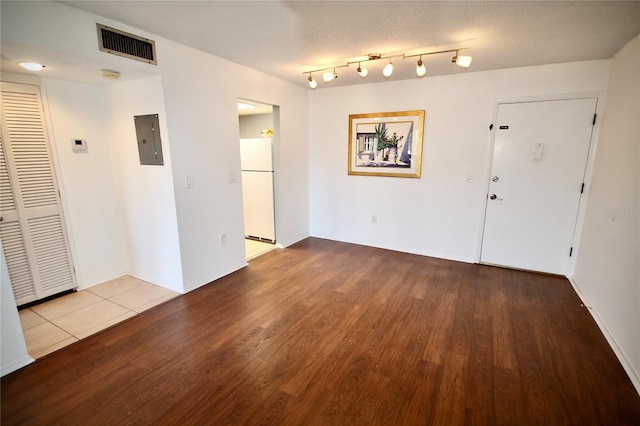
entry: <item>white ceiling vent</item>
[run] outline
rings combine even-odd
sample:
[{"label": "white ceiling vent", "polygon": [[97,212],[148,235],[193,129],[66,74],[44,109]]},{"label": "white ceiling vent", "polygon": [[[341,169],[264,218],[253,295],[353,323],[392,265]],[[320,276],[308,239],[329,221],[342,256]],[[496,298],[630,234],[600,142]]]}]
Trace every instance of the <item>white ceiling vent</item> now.
[{"label": "white ceiling vent", "polygon": [[157,65],[155,46],[154,41],[100,24],[97,24],[98,37],[100,50],[105,52],[151,64]]}]

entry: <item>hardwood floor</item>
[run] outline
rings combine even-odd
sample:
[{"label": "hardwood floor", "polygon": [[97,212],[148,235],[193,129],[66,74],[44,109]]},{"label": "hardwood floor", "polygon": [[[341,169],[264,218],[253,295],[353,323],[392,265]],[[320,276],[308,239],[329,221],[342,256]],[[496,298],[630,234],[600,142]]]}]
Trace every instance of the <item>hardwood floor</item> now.
[{"label": "hardwood floor", "polygon": [[1,379],[2,424],[279,424],[294,425],[325,424],[391,425],[406,424],[550,425],[561,424],[640,424],[640,398],[596,325],[565,278],[455,262],[312,238],[284,250],[272,251],[251,262],[248,267],[197,290],[142,313],[121,324],[46,357]]}]

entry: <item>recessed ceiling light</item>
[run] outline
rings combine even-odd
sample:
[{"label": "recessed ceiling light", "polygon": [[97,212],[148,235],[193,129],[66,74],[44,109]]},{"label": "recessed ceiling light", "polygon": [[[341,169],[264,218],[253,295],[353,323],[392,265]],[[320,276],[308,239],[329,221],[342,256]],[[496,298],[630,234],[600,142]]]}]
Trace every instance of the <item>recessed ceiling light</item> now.
[{"label": "recessed ceiling light", "polygon": [[30,62],[19,62],[18,65],[19,65],[23,68],[30,71],[41,71],[44,67],[44,65],[38,63]]}]

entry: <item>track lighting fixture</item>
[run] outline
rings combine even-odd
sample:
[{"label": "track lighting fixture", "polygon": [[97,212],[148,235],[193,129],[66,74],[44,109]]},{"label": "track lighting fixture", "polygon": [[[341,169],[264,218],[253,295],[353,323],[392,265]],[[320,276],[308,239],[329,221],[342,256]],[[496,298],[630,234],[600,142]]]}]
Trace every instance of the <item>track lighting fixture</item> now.
[{"label": "track lighting fixture", "polygon": [[312,76],[309,72],[308,83],[311,89],[315,89],[317,87],[317,83],[313,77]]},{"label": "track lighting fixture", "polygon": [[361,76],[359,77],[366,78],[368,75],[368,69],[366,68],[362,68],[360,63],[358,63],[357,73]]},{"label": "track lighting fixture", "polygon": [[417,62],[416,71],[416,75],[419,77],[421,77],[425,75],[426,73],[426,66],[425,68],[421,55],[419,59]]},{"label": "track lighting fixture", "polygon": [[349,61],[342,65],[327,67],[306,71],[302,74],[309,74],[308,80],[309,86],[313,89],[317,87],[317,82],[312,78],[312,73],[317,72],[325,72],[322,74],[324,82],[332,81],[338,77],[336,70],[338,68],[344,68],[354,64],[358,64],[357,71],[358,75],[363,78],[367,77],[369,73],[367,68],[362,67],[362,63],[384,59],[389,60],[382,72],[385,78],[390,78],[393,72],[394,68],[391,58],[398,57],[405,59],[413,57],[419,57],[416,66],[416,76],[421,77],[426,76],[426,67],[423,61],[423,56],[445,53],[455,53],[452,59],[453,63],[463,68],[468,68],[472,60],[472,56],[459,56],[460,51],[470,49],[466,47],[464,48],[419,53],[408,55],[404,54],[397,54],[384,56],[379,53],[369,53],[366,59],[359,59],[355,61]]},{"label": "track lighting fixture", "polygon": [[385,78],[389,78],[392,75],[393,71],[393,65],[391,61],[391,59],[388,64],[383,68],[383,71],[382,71]]}]

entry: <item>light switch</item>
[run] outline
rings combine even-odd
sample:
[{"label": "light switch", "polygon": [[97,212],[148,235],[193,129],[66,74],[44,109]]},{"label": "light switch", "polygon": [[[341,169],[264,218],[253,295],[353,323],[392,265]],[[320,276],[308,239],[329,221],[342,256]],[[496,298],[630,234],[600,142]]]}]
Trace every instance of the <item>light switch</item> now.
[{"label": "light switch", "polygon": [[228,179],[228,183],[236,183],[239,181],[238,176],[239,175],[235,172],[230,172],[229,175]]},{"label": "light switch", "polygon": [[534,147],[533,160],[541,160],[543,157],[544,147],[544,143],[535,143]]},{"label": "light switch", "polygon": [[188,189],[192,189],[194,186],[194,177],[192,176],[185,176],[185,188]]}]

